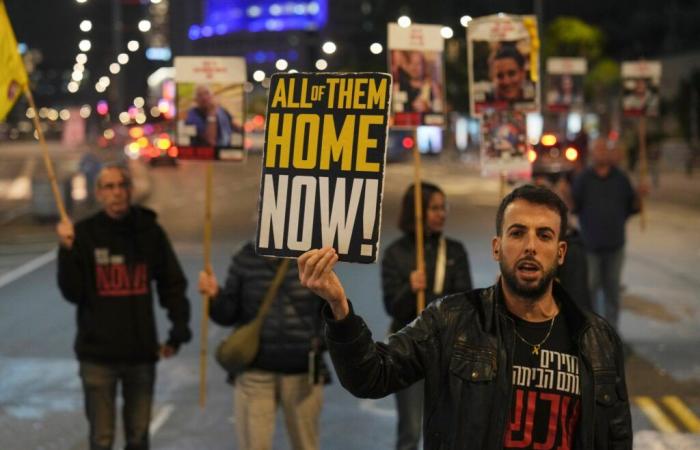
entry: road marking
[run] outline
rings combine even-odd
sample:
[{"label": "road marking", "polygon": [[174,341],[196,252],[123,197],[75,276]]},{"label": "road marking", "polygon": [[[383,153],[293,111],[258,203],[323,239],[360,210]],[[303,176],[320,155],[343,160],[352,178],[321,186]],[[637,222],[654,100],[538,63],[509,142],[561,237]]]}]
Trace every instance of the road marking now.
[{"label": "road marking", "polygon": [[24,264],[0,276],[0,288],[1,288],[14,281],[32,272],[54,260],[57,254],[57,249],[53,249]]},{"label": "road marking", "polygon": [[676,396],[664,396],[661,401],[668,409],[672,411],[689,431],[693,433],[700,433],[700,419],[683,403],[681,399]]},{"label": "road marking", "polygon": [[168,419],[174,410],[174,406],[171,404],[165,404],[160,408],[155,416],[150,423],[149,432],[151,436],[155,435],[158,431]]},{"label": "road marking", "polygon": [[679,431],[676,426],[660,408],[651,397],[645,396],[634,397],[634,401],[637,405],[652,423],[659,431],[670,433],[674,433]]}]

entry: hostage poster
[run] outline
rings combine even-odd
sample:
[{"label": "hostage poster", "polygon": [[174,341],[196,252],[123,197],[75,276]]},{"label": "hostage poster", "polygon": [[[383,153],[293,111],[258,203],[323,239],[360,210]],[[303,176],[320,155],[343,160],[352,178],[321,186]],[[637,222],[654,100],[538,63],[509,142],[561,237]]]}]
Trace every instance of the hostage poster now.
[{"label": "hostage poster", "polygon": [[470,88],[470,114],[479,116],[489,109],[499,110],[539,111],[538,95],[539,85],[539,40],[537,32],[537,23],[534,16],[519,16],[500,14],[473,19],[467,29],[469,82]]},{"label": "hostage poster", "polygon": [[258,254],[281,257],[297,257],[310,249],[331,246],[335,248],[341,261],[368,263],[375,262],[378,250],[389,109],[392,79],[388,73],[285,73],[272,75],[269,92],[262,168],[256,248]]},{"label": "hostage poster", "polygon": [[659,88],[662,72],[662,66],[660,61],[651,61],[643,60],[641,61],[629,61],[623,62],[621,71],[623,86],[623,111],[626,116],[647,116],[656,117],[659,113]]},{"label": "hostage poster", "polygon": [[394,82],[392,98],[393,127],[410,128],[424,125],[445,126],[444,70],[443,59],[444,40],[440,34],[440,25],[413,24],[405,29],[394,23],[389,23],[388,30],[389,66]]},{"label": "hostage poster", "polygon": [[246,80],[246,65],[244,57],[175,57],[177,105],[176,141],[178,145],[180,159],[241,161],[244,157],[244,127],[245,101],[244,84]]}]

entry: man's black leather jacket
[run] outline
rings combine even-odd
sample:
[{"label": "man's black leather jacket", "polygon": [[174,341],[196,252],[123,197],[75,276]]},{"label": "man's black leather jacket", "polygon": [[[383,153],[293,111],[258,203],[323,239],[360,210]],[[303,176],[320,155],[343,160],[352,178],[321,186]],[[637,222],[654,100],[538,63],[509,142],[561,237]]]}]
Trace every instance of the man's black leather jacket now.
[{"label": "man's black leather jacket", "polygon": [[[426,450],[502,449],[512,397],[512,364],[515,341],[513,320],[508,316],[499,285],[449,296],[433,303],[412,323],[389,337],[388,343],[375,343],[364,321],[352,312],[342,321],[334,321],[328,307],[324,311],[327,343],[336,370],[343,386],[358,397],[380,398],[406,387],[418,380],[425,379],[424,442]],[[581,417],[575,436],[575,450],[632,449],[631,417],[625,380],[621,342],[611,326],[593,313],[580,310],[556,282],[553,295],[559,303],[581,361],[580,378],[582,402]]]}]

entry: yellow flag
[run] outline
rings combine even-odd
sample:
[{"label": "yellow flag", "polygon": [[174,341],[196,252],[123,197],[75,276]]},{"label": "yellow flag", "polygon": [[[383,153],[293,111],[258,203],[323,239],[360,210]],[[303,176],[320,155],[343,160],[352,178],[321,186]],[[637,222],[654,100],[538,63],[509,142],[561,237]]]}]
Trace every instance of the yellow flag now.
[{"label": "yellow flag", "polygon": [[0,69],[0,110],[0,121],[4,120],[16,101],[28,84],[28,77],[22,60],[19,54],[16,39],[5,8],[4,1],[0,0]]}]

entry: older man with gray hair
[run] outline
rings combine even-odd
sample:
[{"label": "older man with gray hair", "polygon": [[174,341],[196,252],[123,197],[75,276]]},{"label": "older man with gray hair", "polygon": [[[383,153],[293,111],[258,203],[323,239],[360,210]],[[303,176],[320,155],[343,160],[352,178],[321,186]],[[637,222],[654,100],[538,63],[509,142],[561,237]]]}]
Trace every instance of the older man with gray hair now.
[{"label": "older man with gray hair", "polygon": [[[85,410],[89,425],[89,450],[110,450],[113,446],[117,387],[121,385],[123,400],[123,418],[127,450],[147,450],[149,446],[149,427],[155,379],[155,363],[160,357],[167,358],[174,355],[182,344],[192,339],[189,327],[190,307],[185,294],[187,282],[166,234],[157,222],[154,211],[131,204],[132,184],[128,171],[121,166],[107,165],[100,171],[96,184],[96,197],[102,207],[99,212],[73,225],[69,220],[62,221],[56,226],[59,242],[58,267],[58,284],[63,297],[77,307],[77,332],[74,347],[79,363],[79,371],[84,392]],[[154,310],[152,281],[154,280],[160,305],[167,310],[172,325],[166,343],[158,344]]]}]

